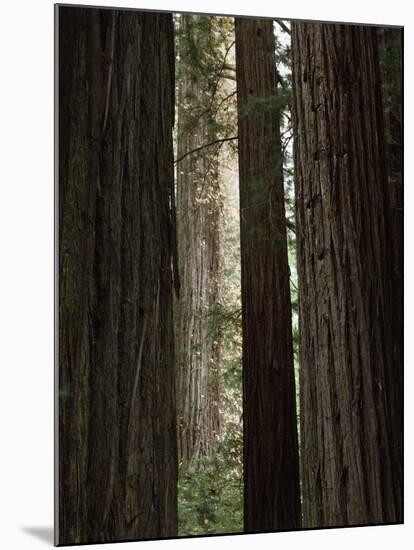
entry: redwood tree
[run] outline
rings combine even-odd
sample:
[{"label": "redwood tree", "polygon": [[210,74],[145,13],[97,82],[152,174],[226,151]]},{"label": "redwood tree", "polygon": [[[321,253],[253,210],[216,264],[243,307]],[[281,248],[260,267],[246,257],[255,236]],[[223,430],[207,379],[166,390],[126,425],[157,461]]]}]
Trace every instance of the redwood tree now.
[{"label": "redwood tree", "polygon": [[59,43],[59,523],[57,543],[66,544],[163,537],[177,535],[177,467],[174,350],[172,311],[173,287],[172,252],[174,248],[173,199],[173,158],[172,141],[174,81],[173,31],[171,14],[155,14],[127,11],[58,7]]},{"label": "redwood tree", "polygon": [[[219,355],[220,347],[211,327],[212,314],[218,301],[220,282],[220,224],[222,209],[219,181],[219,160],[217,147],[203,147],[207,144],[217,139],[216,126],[213,114],[218,83],[214,65],[208,60],[215,43],[214,18],[205,16],[181,15],[179,21],[177,54],[179,59],[178,67],[177,138],[177,180],[177,225],[178,259],[180,279],[180,293],[175,306],[177,365],[178,459],[186,465],[198,466],[200,458],[210,456],[218,439],[219,427]],[[197,152],[189,153],[199,147],[203,148]]]},{"label": "redwood tree", "polygon": [[372,27],[311,23],[292,23],[294,96],[295,174],[297,206],[297,261],[298,265],[301,389],[301,443],[304,527],[314,527],[402,521],[401,427],[401,362],[394,352],[394,300],[391,259],[390,204],[385,162],[384,129],[376,28]]},{"label": "redwood tree", "polygon": [[243,333],[243,370],[244,472],[245,481],[244,504],[244,523],[246,532],[299,528],[300,522],[299,465],[296,419],[290,295],[279,114],[277,107],[278,94],[273,23],[269,20],[236,18],[236,48],[237,92],[239,119],[239,169],[240,191],[241,248],[242,323]]}]

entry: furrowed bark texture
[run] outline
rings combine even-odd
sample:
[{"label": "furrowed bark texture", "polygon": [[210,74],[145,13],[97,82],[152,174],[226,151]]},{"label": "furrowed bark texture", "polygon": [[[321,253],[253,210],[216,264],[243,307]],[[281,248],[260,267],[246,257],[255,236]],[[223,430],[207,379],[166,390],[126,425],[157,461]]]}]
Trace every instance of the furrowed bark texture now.
[{"label": "furrowed bark texture", "polygon": [[277,85],[273,23],[269,20],[236,19],[236,53],[239,129],[239,168],[240,190],[242,318],[243,335],[244,479],[244,523],[246,532],[299,528],[300,522],[299,464],[296,419],[290,295],[280,135],[279,112],[254,110],[255,102],[276,97]]},{"label": "furrowed bark texture", "polygon": [[393,304],[389,196],[385,166],[384,131],[376,29],[369,27],[303,23],[292,23],[292,38],[294,91],[295,173],[297,208],[297,260],[298,264],[301,383],[301,443],[304,527],[313,527],[398,522],[402,520],[401,439],[402,433],[401,360],[396,360],[394,351]]},{"label": "furrowed bark texture", "polygon": [[172,139],[174,78],[172,15],[59,7],[59,209],[59,544],[68,544],[172,536],[177,534],[177,459],[173,324],[172,320],[174,227],[171,206],[173,199],[173,162]]},{"label": "furrowed bark texture", "polygon": [[[175,310],[177,373],[178,450],[180,462],[197,467],[200,458],[210,456],[216,443],[219,430],[219,365],[220,347],[211,327],[212,314],[219,296],[220,256],[220,221],[222,208],[218,178],[218,147],[209,147],[187,156],[177,164],[177,231],[180,284],[180,293]],[[178,158],[200,146],[216,139],[211,120],[212,92],[206,77],[190,72],[197,50],[209,47],[209,38],[213,29],[206,28],[211,18],[183,14],[180,21],[179,55],[180,61],[179,68],[180,76],[179,87],[177,153]]]},{"label": "furrowed bark texture", "polygon": [[[386,147],[387,168],[389,191],[389,203],[391,210],[391,215],[389,231],[392,239],[392,264],[394,319],[392,324],[394,332],[394,352],[398,361],[403,365],[403,183],[402,179],[403,163],[403,139],[402,118],[403,84],[402,80],[403,68],[402,52],[403,40],[403,30],[396,28],[380,28],[378,32],[379,41],[382,60],[381,69]],[[402,368],[400,373],[402,377]]]}]

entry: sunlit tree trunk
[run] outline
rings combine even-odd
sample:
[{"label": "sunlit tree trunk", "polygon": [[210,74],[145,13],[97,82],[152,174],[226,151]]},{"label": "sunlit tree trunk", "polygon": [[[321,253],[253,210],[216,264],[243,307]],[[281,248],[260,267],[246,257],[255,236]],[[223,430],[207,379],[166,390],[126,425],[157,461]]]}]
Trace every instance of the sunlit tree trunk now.
[{"label": "sunlit tree trunk", "polygon": [[173,160],[172,141],[174,82],[173,28],[171,15],[65,7],[59,7],[59,358],[59,544],[66,544],[163,537],[177,535],[177,457],[173,326],[172,311],[173,288],[172,257],[174,238],[171,204],[173,200]]},{"label": "sunlit tree trunk", "polygon": [[295,23],[292,27],[294,97],[295,173],[297,208],[297,259],[298,265],[301,386],[301,443],[304,527],[314,527],[402,521],[401,440],[401,364],[394,351],[394,296],[393,292],[389,187],[386,174],[383,115],[376,29],[362,26]]},{"label": "sunlit tree trunk", "polygon": [[283,184],[279,113],[274,107],[277,103],[277,82],[273,22],[269,20],[236,19],[236,47],[237,93],[239,117],[239,168],[240,190],[242,315],[243,339],[243,363],[244,475],[245,481],[244,504],[244,525],[247,532],[298,528],[300,523],[299,463],[296,419],[289,273]]},{"label": "sunlit tree trunk", "polygon": [[[179,460],[185,464],[197,467],[200,458],[210,456],[217,441],[219,429],[219,343],[215,337],[212,323],[219,294],[220,262],[220,223],[222,206],[218,178],[219,162],[218,164],[217,146],[204,148],[198,152],[190,154],[177,163],[177,225],[180,284],[180,296],[176,303],[177,390]],[[198,52],[210,47],[213,31],[211,17],[182,15],[180,19],[178,53],[179,58],[177,156],[178,160],[187,153],[216,139],[212,118],[213,100],[211,83],[207,80],[213,78],[213,74],[204,75],[197,66]]]}]

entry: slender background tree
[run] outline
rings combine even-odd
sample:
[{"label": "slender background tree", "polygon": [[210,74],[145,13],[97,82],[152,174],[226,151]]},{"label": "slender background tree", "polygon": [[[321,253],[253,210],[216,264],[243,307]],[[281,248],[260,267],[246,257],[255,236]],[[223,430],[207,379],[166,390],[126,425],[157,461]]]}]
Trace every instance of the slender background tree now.
[{"label": "slender background tree", "polygon": [[217,41],[213,18],[206,16],[181,15],[179,19],[178,38],[178,103],[177,158],[200,147],[201,149],[184,157],[176,164],[177,176],[177,214],[178,252],[181,292],[176,304],[177,382],[179,460],[186,465],[198,466],[201,459],[211,455],[215,447],[219,432],[219,378],[220,346],[209,326],[209,318],[219,298],[221,270],[220,263],[220,225],[222,217],[222,198],[220,194],[218,147],[202,147],[218,139],[216,124],[213,116],[218,84],[215,80],[216,67],[211,58],[211,51]]}]

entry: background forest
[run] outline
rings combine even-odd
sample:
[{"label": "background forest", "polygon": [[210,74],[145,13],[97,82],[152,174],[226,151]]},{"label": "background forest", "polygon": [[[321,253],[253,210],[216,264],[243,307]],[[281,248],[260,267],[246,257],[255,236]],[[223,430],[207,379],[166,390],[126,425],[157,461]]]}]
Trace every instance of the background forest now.
[{"label": "background forest", "polygon": [[316,527],[402,522],[402,29],[244,18],[59,7],[59,532],[58,543],[96,542],[208,534],[256,532]]},{"label": "background forest", "polygon": [[[178,400],[183,395],[189,409],[193,408],[193,416],[179,418],[179,431],[183,447],[180,464],[178,493],[179,503],[179,531],[183,534],[243,532],[243,462],[242,347],[240,267],[240,228],[237,145],[237,110],[234,18],[184,15],[177,15],[175,19],[176,39],[176,88],[177,208],[178,252],[181,284],[180,311],[187,322],[178,322],[177,350],[183,351],[183,359],[178,355],[188,386],[178,384]],[[274,23],[276,68],[283,76],[283,85],[277,94],[262,97],[246,106],[249,112],[265,112],[282,117],[282,129],[289,252],[291,274],[291,291],[294,310],[294,341],[297,354],[296,275],[291,146],[292,132],[290,106],[291,82],[288,23]],[[296,360],[295,371],[298,377],[298,365]],[[190,340],[188,330],[194,335]]]}]

